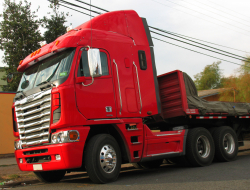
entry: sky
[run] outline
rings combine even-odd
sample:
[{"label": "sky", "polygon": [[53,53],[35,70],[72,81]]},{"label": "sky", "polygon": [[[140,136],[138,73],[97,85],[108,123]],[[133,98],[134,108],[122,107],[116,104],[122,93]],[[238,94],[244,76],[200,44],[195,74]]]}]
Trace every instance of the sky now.
[{"label": "sky", "polygon": [[[110,11],[121,10],[135,10],[140,16],[147,19],[148,25],[183,35],[214,43],[236,49],[234,50],[211,44],[206,44],[244,57],[250,55],[250,40],[250,1],[248,0],[161,0],[128,0],[124,1],[118,0],[80,0],[83,1],[102,8]],[[221,59],[233,62],[237,64],[243,64],[240,60],[234,59],[195,47],[170,39],[162,37],[151,33],[152,37],[159,38],[168,42],[206,54],[218,58],[214,58],[203,55],[169,44],[153,39],[156,65],[158,75],[175,70],[180,70],[187,73],[192,77],[203,70],[205,66],[221,60],[220,69],[221,67],[223,75],[227,77],[235,74],[239,66],[222,60]],[[75,27],[89,20],[89,16],[85,15],[63,7],[59,7],[61,11],[68,12],[71,16],[67,18],[68,21],[65,25],[69,26],[71,24]],[[46,0],[26,0],[32,3],[31,9],[35,10],[40,6],[39,12],[37,13],[38,17],[49,16],[50,9],[48,7],[50,3]],[[67,1],[88,8],[87,6],[74,0],[65,0]],[[3,12],[3,6],[4,0],[0,0],[0,12]],[[77,9],[88,14],[90,12],[81,9]],[[2,60],[0,59],[0,66],[4,66]],[[4,55],[0,50],[0,57]],[[45,31],[41,30],[42,34]],[[14,1],[19,2],[19,0]]]}]

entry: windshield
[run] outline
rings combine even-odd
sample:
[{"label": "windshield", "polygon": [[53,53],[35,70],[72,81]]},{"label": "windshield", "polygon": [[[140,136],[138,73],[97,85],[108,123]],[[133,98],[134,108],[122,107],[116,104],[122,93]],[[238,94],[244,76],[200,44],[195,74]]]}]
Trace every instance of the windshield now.
[{"label": "windshield", "polygon": [[67,77],[70,71],[71,66],[75,51],[75,49],[68,49],[53,56],[47,59],[46,59],[26,70],[23,75],[20,82],[18,89],[18,91],[28,90],[40,85],[49,81],[54,81],[61,78]]}]

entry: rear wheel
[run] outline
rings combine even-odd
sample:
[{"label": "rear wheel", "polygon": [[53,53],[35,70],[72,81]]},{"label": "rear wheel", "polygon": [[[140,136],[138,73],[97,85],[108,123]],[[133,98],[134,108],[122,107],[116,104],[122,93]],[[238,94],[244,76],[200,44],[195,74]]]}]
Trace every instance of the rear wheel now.
[{"label": "rear wheel", "polygon": [[57,171],[50,171],[38,172],[34,172],[34,173],[40,181],[48,183],[57,182],[61,180],[61,178],[62,180],[66,172],[65,170],[59,170]]},{"label": "rear wheel", "polygon": [[219,161],[232,161],[236,159],[238,152],[238,143],[237,136],[233,129],[227,126],[223,126],[216,129],[213,134],[213,137],[215,145],[215,158]]},{"label": "rear wheel", "polygon": [[111,135],[105,134],[101,134],[95,136],[91,138],[87,145],[85,155],[84,153],[85,164],[86,170],[91,180],[95,183],[106,183],[114,181],[118,178],[121,166],[121,155],[118,143],[116,141]]},{"label": "rear wheel", "polygon": [[210,133],[207,129],[200,127],[201,128],[196,128],[189,130],[187,138],[186,147],[186,158],[191,165],[194,166],[207,166],[211,164],[213,160],[214,156],[214,152],[215,152],[213,139]]}]

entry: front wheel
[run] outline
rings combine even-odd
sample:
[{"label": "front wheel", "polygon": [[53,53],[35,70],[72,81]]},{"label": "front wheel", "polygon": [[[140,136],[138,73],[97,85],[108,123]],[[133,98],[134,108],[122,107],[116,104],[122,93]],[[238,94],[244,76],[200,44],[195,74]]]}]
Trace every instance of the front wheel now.
[{"label": "front wheel", "polygon": [[105,134],[100,134],[91,138],[87,145],[85,155],[84,153],[85,164],[86,170],[91,180],[95,183],[106,183],[114,181],[118,178],[120,172],[121,164],[121,155],[118,143],[116,141],[111,135]]},{"label": "front wheel", "polygon": [[215,153],[214,143],[213,139],[210,133],[207,129],[200,127],[201,128],[196,128],[189,130],[187,138],[186,147],[186,157],[189,163],[193,166],[207,166],[211,164],[214,158],[214,151]]},{"label": "front wheel", "polygon": [[236,159],[238,152],[238,143],[237,136],[233,129],[227,126],[223,126],[218,128],[214,131],[213,136],[215,144],[215,158],[219,161],[232,161]]},{"label": "front wheel", "polygon": [[39,180],[46,183],[51,183],[60,181],[64,176],[66,172],[65,170],[59,170],[55,171],[50,171],[38,172],[34,172],[34,173]]}]

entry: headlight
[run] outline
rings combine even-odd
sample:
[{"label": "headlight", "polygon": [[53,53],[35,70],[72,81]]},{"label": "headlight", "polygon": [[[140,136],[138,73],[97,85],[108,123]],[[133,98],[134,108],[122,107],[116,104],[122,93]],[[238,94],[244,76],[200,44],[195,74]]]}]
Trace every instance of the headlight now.
[{"label": "headlight", "polygon": [[59,143],[74,142],[80,141],[79,140],[80,136],[78,131],[76,130],[70,130],[68,131],[64,131],[52,134],[51,138],[51,142],[54,144]]},{"label": "headlight", "polygon": [[20,140],[16,140],[18,141],[14,141],[14,146],[15,150],[22,149],[21,142]]}]

